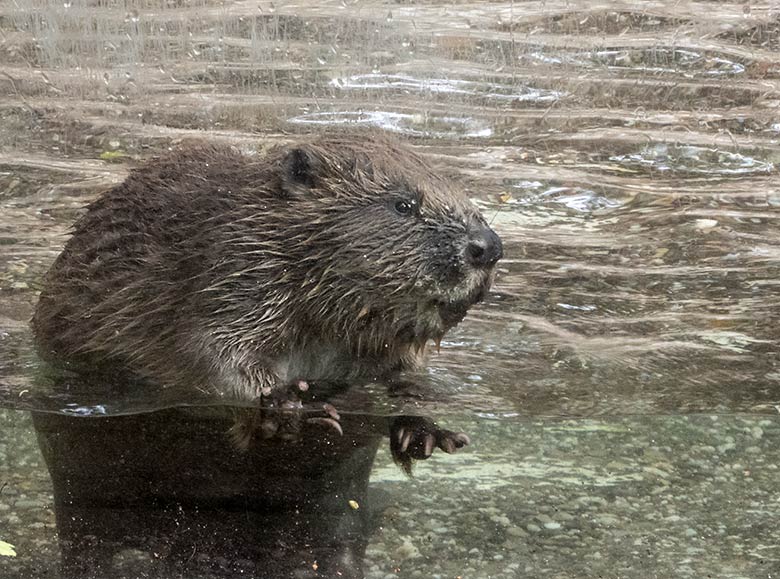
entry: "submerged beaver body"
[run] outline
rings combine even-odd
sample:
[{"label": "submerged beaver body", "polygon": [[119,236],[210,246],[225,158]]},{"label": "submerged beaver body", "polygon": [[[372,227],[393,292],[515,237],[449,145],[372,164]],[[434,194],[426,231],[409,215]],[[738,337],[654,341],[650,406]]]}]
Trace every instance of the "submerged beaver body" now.
[{"label": "submerged beaver body", "polygon": [[436,174],[422,158],[396,140],[364,135],[356,137],[339,136],[274,150],[264,156],[248,156],[228,146],[202,144],[186,146],[146,164],[90,205],[49,273],[32,323],[42,356],[59,362],[117,364],[164,386],[183,385],[244,402],[301,381],[351,381],[384,378],[419,364],[427,342],[440,340],[489,289],[496,261],[501,257],[501,242],[458,187]]}]

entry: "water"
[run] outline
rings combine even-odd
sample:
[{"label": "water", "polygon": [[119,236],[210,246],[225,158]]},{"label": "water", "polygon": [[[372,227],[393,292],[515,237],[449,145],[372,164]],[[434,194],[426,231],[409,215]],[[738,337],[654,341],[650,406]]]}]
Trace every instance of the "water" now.
[{"label": "water", "polygon": [[[457,455],[438,454],[417,466],[410,480],[392,463],[384,439],[371,474],[365,506],[371,505],[365,568],[367,577],[691,577],[766,578],[780,576],[780,538],[777,533],[780,431],[780,371],[778,367],[780,164],[780,14],[771,2],[656,5],[637,1],[608,9],[585,2],[437,3],[282,2],[0,0],[0,362],[0,406],[4,407],[0,457],[0,540],[15,545],[16,557],[0,554],[0,576],[16,578],[56,576],[58,559],[52,490],[26,409],[77,415],[147,414],[171,404],[139,389],[123,397],[47,390],[50,378],[34,356],[28,325],[43,274],[60,249],[79,208],[124,176],[132,164],[193,135],[257,150],[331,127],[371,125],[406,137],[446,173],[460,179],[504,240],[505,256],[492,295],[446,338],[424,377],[437,396],[415,404],[369,388],[370,405],[346,408],[361,423],[413,409],[445,427],[470,433],[473,445]],[[114,576],[180,576],[185,561],[191,577],[260,575],[254,562],[228,550],[221,559],[205,551],[178,558],[173,548],[186,540],[133,536],[115,558]],[[192,530],[217,519],[187,515],[181,524]]]}]

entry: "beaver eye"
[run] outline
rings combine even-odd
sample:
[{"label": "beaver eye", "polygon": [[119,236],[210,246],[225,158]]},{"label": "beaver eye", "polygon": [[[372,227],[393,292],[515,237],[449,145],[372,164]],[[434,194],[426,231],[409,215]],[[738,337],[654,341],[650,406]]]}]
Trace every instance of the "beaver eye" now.
[{"label": "beaver eye", "polygon": [[404,216],[408,216],[413,212],[414,206],[412,202],[404,200],[397,200],[394,205],[394,209],[399,215]]}]

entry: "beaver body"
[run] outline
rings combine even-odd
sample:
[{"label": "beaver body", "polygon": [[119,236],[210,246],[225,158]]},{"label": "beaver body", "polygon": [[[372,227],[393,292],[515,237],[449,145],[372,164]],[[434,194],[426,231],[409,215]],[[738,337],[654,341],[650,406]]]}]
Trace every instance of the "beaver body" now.
[{"label": "beaver body", "polygon": [[[47,360],[86,372],[82,389],[101,388],[108,369],[111,389],[151,388],[153,392],[198,392],[230,402],[206,408],[171,408],[157,412],[89,419],[51,414],[36,415],[35,425],[52,478],[66,575],[89,577],[114,575],[114,554],[127,546],[151,550],[160,564],[199,575],[202,563],[241,560],[256,577],[363,577],[361,563],[371,528],[366,493],[373,457],[389,425],[392,457],[409,473],[413,460],[428,458],[435,447],[451,453],[469,442],[465,434],[444,430],[423,417],[374,417],[351,413],[344,418],[342,437],[318,430],[324,422],[342,432],[337,413],[325,405],[326,416],[302,421],[289,404],[305,391],[326,400],[328,385],[390,378],[421,363],[426,343],[440,339],[488,290],[502,243],[457,186],[436,174],[418,155],[395,140],[369,135],[343,135],[274,150],[263,156],[246,155],[228,146],[193,143],[147,163],[89,205],[47,276],[32,323],[40,353]],[[345,390],[352,404],[364,389]],[[257,432],[266,440],[247,452]],[[230,428],[234,441],[218,435]]]},{"label": "beaver body", "polygon": [[87,207],[66,246],[49,271],[32,323],[42,357],[58,362],[118,365],[164,386],[185,385],[229,399],[249,402],[280,388],[305,381],[362,381],[383,378],[419,365],[427,342],[440,340],[489,289],[496,261],[501,257],[501,242],[458,186],[438,175],[421,157],[395,139],[368,135],[353,137],[341,135],[276,149],[263,156],[246,155],[231,147],[204,143],[184,146],[137,169]]}]

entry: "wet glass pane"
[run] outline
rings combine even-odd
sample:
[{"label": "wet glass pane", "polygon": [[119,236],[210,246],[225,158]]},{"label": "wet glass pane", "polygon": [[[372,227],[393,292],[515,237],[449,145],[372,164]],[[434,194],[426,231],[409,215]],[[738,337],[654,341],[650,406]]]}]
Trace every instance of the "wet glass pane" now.
[{"label": "wet glass pane", "polygon": [[[774,2],[596,3],[577,0],[536,2],[140,0],[0,0],[0,578],[305,578],[310,577],[540,579],[576,577],[769,579],[780,575],[780,375],[778,351],[780,248],[780,12]],[[245,164],[261,166],[278,149],[334,132],[398,138],[464,191],[504,245],[492,287],[457,326],[427,342],[427,365],[399,380],[293,381],[303,408],[276,407],[273,432],[265,432],[263,401],[236,401],[193,386],[203,369],[194,367],[175,384],[162,387],[113,363],[85,370],[52,366],[39,358],[30,325],[46,276],[85,207],[147,162],[198,141],[235,148]],[[188,195],[205,171],[217,201],[243,167],[200,169],[176,176]],[[379,230],[370,212],[338,232],[346,248],[366,247]],[[180,239],[182,270],[198,271],[212,239]],[[135,320],[167,332],[167,319],[154,319],[155,298],[178,294],[149,289],[149,316]],[[303,367],[321,368],[332,350],[312,346]],[[175,370],[186,366],[176,348],[161,349],[156,357]],[[243,437],[236,418],[256,415],[260,436]],[[121,245],[101,247],[99,265],[130,250]],[[243,288],[230,303],[270,303]],[[389,264],[416,250],[384,247]],[[353,313],[366,324],[373,318],[368,306]],[[392,200],[383,211],[415,211]],[[288,211],[287,201],[255,213]],[[152,347],[136,341],[130,359]],[[290,293],[305,306],[309,289]],[[320,257],[335,267],[343,252]],[[243,329],[237,322],[230,337],[240,342]],[[290,189],[315,184],[304,175]],[[264,266],[242,254],[255,273]],[[349,272],[358,288],[364,271]],[[355,332],[337,338],[351,345]]]}]

